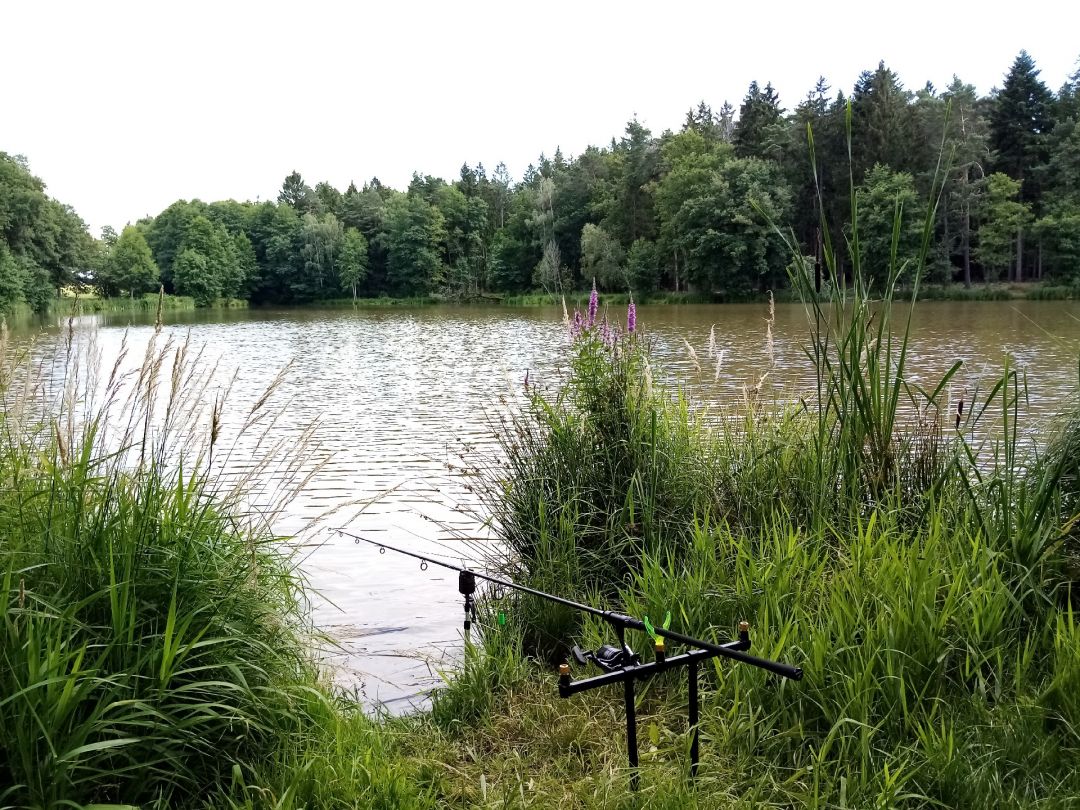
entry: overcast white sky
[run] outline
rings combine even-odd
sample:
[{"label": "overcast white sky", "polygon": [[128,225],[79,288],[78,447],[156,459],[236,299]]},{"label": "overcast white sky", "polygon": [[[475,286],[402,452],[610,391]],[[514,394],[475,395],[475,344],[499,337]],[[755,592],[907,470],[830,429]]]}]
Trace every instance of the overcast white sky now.
[{"label": "overcast white sky", "polygon": [[54,197],[75,207],[96,233],[106,223],[119,228],[178,199],[274,199],[286,173],[298,169],[310,184],[326,179],[340,188],[373,177],[403,189],[414,170],[454,178],[462,163],[507,164],[515,180],[541,152],[579,154],[588,144],[606,144],[634,113],[655,132],[680,126],[686,110],[703,98],[716,109],[727,99],[737,106],[752,79],[774,82],[784,106],[791,109],[821,75],[847,94],[861,71],[884,59],[912,90],[930,80],[942,89],[955,72],[985,93],[998,84],[1021,47],[1033,54],[1047,84],[1056,91],[1080,58],[1080,6],[1073,0],[1026,0],[999,12],[996,3],[902,2],[620,2],[503,0],[499,2],[247,2],[188,0],[184,2],[51,2],[47,0],[3,0],[0,14],[0,151],[25,154]]}]

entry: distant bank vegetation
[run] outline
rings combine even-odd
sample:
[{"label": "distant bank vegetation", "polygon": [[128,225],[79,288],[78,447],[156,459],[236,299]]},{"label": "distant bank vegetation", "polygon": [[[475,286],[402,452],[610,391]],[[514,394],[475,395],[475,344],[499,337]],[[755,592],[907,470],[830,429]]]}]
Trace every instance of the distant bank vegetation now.
[{"label": "distant bank vegetation", "polygon": [[[1080,283],[1080,70],[1067,78],[1056,94],[1041,80],[1033,58],[1021,51],[998,89],[983,97],[957,77],[942,91],[929,84],[913,92],[884,64],[863,73],[850,93],[833,92],[823,77],[795,107],[786,110],[771,84],[752,83],[738,109],[726,102],[716,111],[704,101],[688,112],[682,128],[655,135],[635,118],[610,142],[569,158],[558,147],[513,181],[506,167],[464,166],[452,182],[417,172],[404,192],[373,179],[342,192],[325,181],[311,187],[297,171],[287,176],[275,202],[176,201],[158,215],[93,238],[72,208],[49,198],[23,157],[0,154],[0,308],[21,304],[42,312],[60,288],[74,284],[92,285],[101,296],[139,295],[159,287],[206,307],[227,298],[279,305],[376,297],[466,300],[587,290],[593,278],[603,292],[696,294],[706,300],[742,300],[787,287],[790,256],[781,233],[794,237],[811,268],[823,240],[822,217],[836,245],[846,237],[842,224],[857,219],[868,276],[880,275],[892,247],[894,211],[903,209],[896,237],[901,256],[914,252],[930,183],[940,159],[950,168],[935,218],[928,279],[941,286],[1043,280],[1064,295]],[[850,114],[854,159],[849,168],[846,129]],[[809,157],[811,130],[817,170]]]}]

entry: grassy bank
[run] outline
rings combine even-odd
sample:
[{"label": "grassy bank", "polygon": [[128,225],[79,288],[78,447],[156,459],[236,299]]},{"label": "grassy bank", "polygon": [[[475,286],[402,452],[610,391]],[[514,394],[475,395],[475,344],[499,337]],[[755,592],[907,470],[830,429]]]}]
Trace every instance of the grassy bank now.
[{"label": "grassy bank", "polygon": [[[138,312],[155,312],[160,305],[162,310],[190,310],[195,308],[194,299],[184,296],[149,294],[136,297],[126,297],[102,298],[94,296],[83,295],[58,298],[51,302],[49,314],[62,316],[74,313],[81,314],[103,312],[109,313]],[[233,305],[244,304],[238,301],[229,303]]]},{"label": "grassy bank", "polygon": [[[588,303],[590,291],[570,291],[564,294],[537,293],[515,294],[485,294],[463,299],[440,296],[357,298],[332,299],[301,305],[308,308],[384,308],[447,305],[457,306],[560,307],[565,302],[568,307],[584,308]],[[1034,282],[1021,284],[981,284],[966,288],[961,285],[921,285],[917,291],[919,300],[958,301],[1046,300],[1077,300],[1080,296],[1080,288]],[[634,301],[640,305],[677,305],[737,303],[800,302],[800,295],[797,289],[783,289],[748,297],[742,296],[734,298],[720,294],[685,292],[658,292],[634,295]],[[630,300],[629,293],[600,293],[601,306],[626,307]],[[892,294],[895,300],[910,300],[916,293],[915,289],[909,286],[896,288]]]}]

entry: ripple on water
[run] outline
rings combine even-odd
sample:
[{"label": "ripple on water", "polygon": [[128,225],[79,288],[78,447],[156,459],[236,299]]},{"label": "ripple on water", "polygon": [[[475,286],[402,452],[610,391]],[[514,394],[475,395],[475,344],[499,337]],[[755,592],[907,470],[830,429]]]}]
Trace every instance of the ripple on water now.
[{"label": "ripple on water", "polygon": [[[277,399],[287,405],[260,445],[300,443],[309,424],[317,422],[312,450],[300,472],[314,477],[274,524],[277,532],[291,535],[331,511],[336,513],[299,541],[297,552],[314,592],[314,620],[336,643],[323,653],[342,685],[359,690],[366,700],[398,712],[419,704],[460,650],[462,609],[452,573],[419,570],[417,561],[358,545],[329,530],[336,525],[438,555],[471,559],[477,546],[453,541],[453,536],[477,536],[476,498],[448,468],[464,443],[483,450],[492,448],[491,414],[500,396],[520,401],[526,370],[533,385],[548,386],[556,379],[565,339],[559,310],[432,308],[418,309],[323,311],[259,310],[168,314],[177,320],[164,333],[205,347],[205,360],[220,363],[222,381],[238,371],[224,418],[222,445],[226,447],[277,371],[292,362]],[[1075,387],[1080,336],[1080,304],[1069,302],[927,302],[917,309],[908,378],[925,386],[961,358],[967,363],[953,388],[973,390],[993,377],[1007,352],[1027,370],[1032,418],[1047,417]],[[639,323],[654,340],[658,375],[673,378],[710,400],[723,403],[740,397],[743,385],[756,383],[767,364],[764,305],[639,307]],[[802,352],[807,320],[800,307],[779,305],[773,334],[777,363],[769,377],[778,397],[813,389],[813,377]],[[94,330],[105,364],[111,364],[126,330],[131,358],[140,358],[153,329],[135,316],[79,318],[76,327],[82,337]],[[256,471],[257,443],[249,436],[221,463],[221,480],[241,481]],[[276,497],[279,469],[249,482],[254,501]],[[63,337],[59,329],[40,334],[32,350],[37,358],[49,357]],[[714,325],[717,350],[725,352],[719,381],[705,346]],[[704,368],[696,374],[681,342],[684,337],[694,345]]]}]

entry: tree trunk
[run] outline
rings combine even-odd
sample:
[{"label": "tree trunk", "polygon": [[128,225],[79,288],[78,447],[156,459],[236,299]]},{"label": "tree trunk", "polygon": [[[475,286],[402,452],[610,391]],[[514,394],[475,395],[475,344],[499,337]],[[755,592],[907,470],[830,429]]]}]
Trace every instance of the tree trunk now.
[{"label": "tree trunk", "polygon": [[970,235],[971,230],[970,219],[970,207],[969,203],[965,202],[964,209],[964,217],[962,235],[962,244],[963,264],[964,284],[965,288],[971,288],[971,268]]},{"label": "tree trunk", "polygon": [[1022,280],[1023,240],[1023,228],[1018,226],[1016,244],[1016,254],[1015,281],[1019,284]]}]

